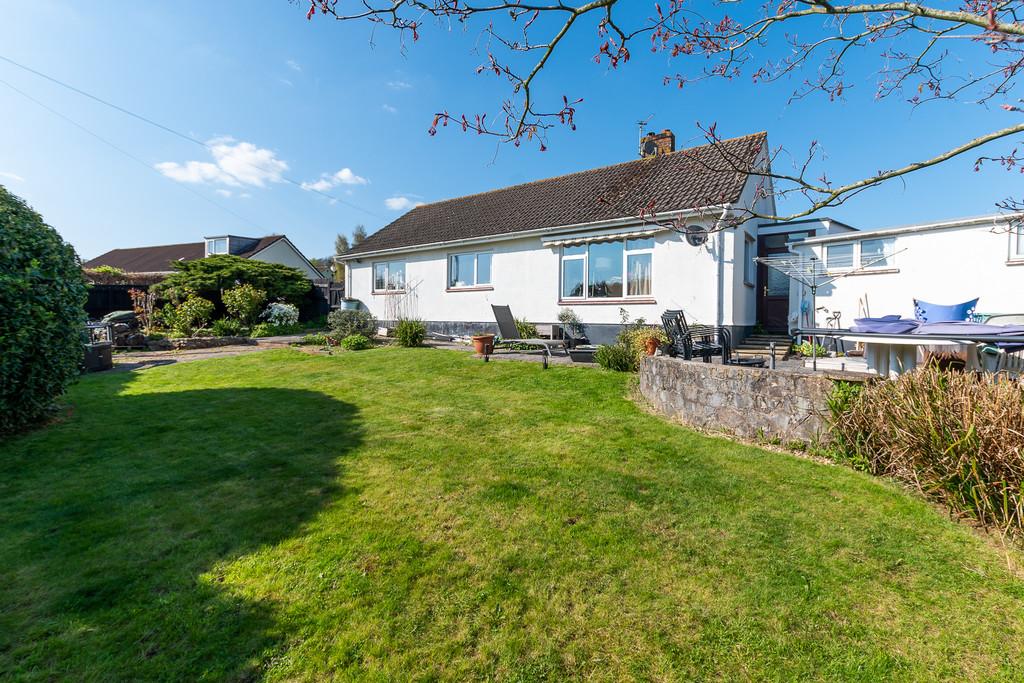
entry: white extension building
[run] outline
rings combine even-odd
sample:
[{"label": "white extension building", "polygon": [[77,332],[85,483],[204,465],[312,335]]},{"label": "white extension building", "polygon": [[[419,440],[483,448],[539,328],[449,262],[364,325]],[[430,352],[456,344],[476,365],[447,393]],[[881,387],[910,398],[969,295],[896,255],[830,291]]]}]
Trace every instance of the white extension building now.
[{"label": "white extension building", "polygon": [[1020,223],[1022,216],[992,215],[859,232],[851,232],[810,237],[790,244],[793,252],[822,260],[831,275],[845,275],[817,291],[817,315],[812,318],[810,294],[806,288],[794,285],[790,300],[790,328],[824,327],[828,316],[838,310],[840,326],[849,327],[855,318],[896,314],[914,318],[914,298],[934,304],[952,305],[978,298],[977,314],[1024,314],[1024,233]]},{"label": "white extension building", "polygon": [[[618,330],[623,309],[630,318],[657,322],[665,309],[683,309],[689,321],[725,325],[742,334],[756,326],[760,306],[756,254],[765,237],[784,243],[787,230],[807,231],[804,226],[759,228],[756,220],[718,231],[721,219],[751,207],[762,214],[774,211],[771,193],[757,193],[759,178],[742,171],[721,172],[724,154],[736,168],[752,169],[765,162],[766,136],[761,133],[676,152],[670,130],[647,138],[647,155],[642,159],[416,207],[337,259],[344,265],[347,298],[369,310],[378,320],[391,321],[402,315],[423,319],[433,331],[462,334],[495,329],[491,304],[509,305],[516,316],[534,323],[555,323],[561,308],[572,308],[586,325],[587,334],[596,344],[611,339]],[[692,244],[679,232],[662,225],[680,217],[688,227],[698,226],[709,232],[702,243]],[[638,218],[653,209],[659,222]],[[784,327],[788,300],[777,315]]]}]

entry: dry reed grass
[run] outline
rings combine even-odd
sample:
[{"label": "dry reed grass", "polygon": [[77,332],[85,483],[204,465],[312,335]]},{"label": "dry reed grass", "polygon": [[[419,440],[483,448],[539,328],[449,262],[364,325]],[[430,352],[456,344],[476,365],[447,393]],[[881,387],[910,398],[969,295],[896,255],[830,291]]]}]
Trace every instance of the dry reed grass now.
[{"label": "dry reed grass", "polygon": [[838,386],[832,405],[833,445],[840,457],[874,474],[892,477],[913,486],[929,496],[941,500],[958,514],[970,514],[985,526],[1020,535],[1024,528],[1024,384],[1005,377],[979,376],[927,367],[890,381],[874,382],[859,390]]}]

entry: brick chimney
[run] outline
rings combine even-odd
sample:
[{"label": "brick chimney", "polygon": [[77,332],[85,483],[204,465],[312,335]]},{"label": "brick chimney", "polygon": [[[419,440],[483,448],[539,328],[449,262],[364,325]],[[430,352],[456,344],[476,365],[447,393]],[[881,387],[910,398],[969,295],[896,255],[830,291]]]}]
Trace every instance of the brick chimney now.
[{"label": "brick chimney", "polygon": [[[669,129],[665,129],[660,133],[649,132],[645,137],[641,146],[641,151],[643,157],[670,153],[675,151],[675,137],[673,132]],[[652,145],[647,143],[654,143]]]}]

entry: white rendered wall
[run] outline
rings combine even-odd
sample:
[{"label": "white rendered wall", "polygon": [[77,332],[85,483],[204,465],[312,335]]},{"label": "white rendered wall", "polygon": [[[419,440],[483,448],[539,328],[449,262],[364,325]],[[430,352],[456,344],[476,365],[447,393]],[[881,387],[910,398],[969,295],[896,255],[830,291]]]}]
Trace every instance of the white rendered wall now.
[{"label": "white rendered wall", "polygon": [[[678,233],[663,231],[656,235],[652,261],[652,297],[656,303],[559,303],[560,248],[544,246],[538,236],[471,246],[365,258],[360,261],[349,260],[349,297],[360,300],[378,319],[390,319],[387,299],[395,295],[376,294],[371,291],[373,262],[389,260],[405,260],[407,288],[416,292],[410,313],[428,321],[494,322],[490,304],[509,305],[516,316],[537,323],[555,322],[560,308],[571,307],[586,324],[616,324],[620,322],[619,308],[626,308],[631,319],[642,317],[656,323],[665,309],[682,308],[691,322],[713,323],[718,313],[716,290],[716,236],[712,235],[705,246],[693,248]],[[448,254],[474,250],[492,251],[492,289],[485,291],[446,291]],[[726,249],[730,246],[731,235],[726,234]],[[731,276],[728,266],[724,276]],[[726,316],[733,306],[726,307]],[[728,318],[722,323],[733,324]]]},{"label": "white rendered wall", "polygon": [[[884,272],[851,275],[818,290],[817,305],[842,312],[841,324],[846,328],[858,317],[897,314],[914,318],[913,299],[918,298],[935,304],[954,304],[980,297],[977,309],[979,313],[1024,313],[1024,261],[1010,259],[1010,237],[1005,230],[994,230],[989,226],[970,226],[892,235],[895,239],[895,267]],[[822,257],[822,245],[809,244],[796,246],[797,253],[813,252],[818,258]],[[800,305],[799,296],[791,298],[791,315],[796,315]],[[826,314],[818,313],[817,326],[824,326]],[[861,233],[861,239],[871,238],[871,232]]]},{"label": "white rendered wall", "polygon": [[250,258],[266,262],[281,264],[299,269],[310,279],[317,279],[325,277],[312,269],[303,257],[293,249],[291,245],[283,239],[277,241]]}]

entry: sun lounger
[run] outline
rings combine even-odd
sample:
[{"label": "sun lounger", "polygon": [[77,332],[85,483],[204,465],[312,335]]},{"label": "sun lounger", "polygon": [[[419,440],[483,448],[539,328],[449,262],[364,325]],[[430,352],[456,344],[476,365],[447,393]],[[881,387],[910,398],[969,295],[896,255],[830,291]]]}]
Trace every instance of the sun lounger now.
[{"label": "sun lounger", "polygon": [[552,348],[560,348],[564,346],[564,342],[560,340],[534,338],[528,339],[519,338],[519,332],[509,306],[491,305],[499,330],[499,339],[495,344],[519,344],[529,346],[538,347],[537,349],[529,352],[540,352],[543,356],[543,367],[547,368]]}]

